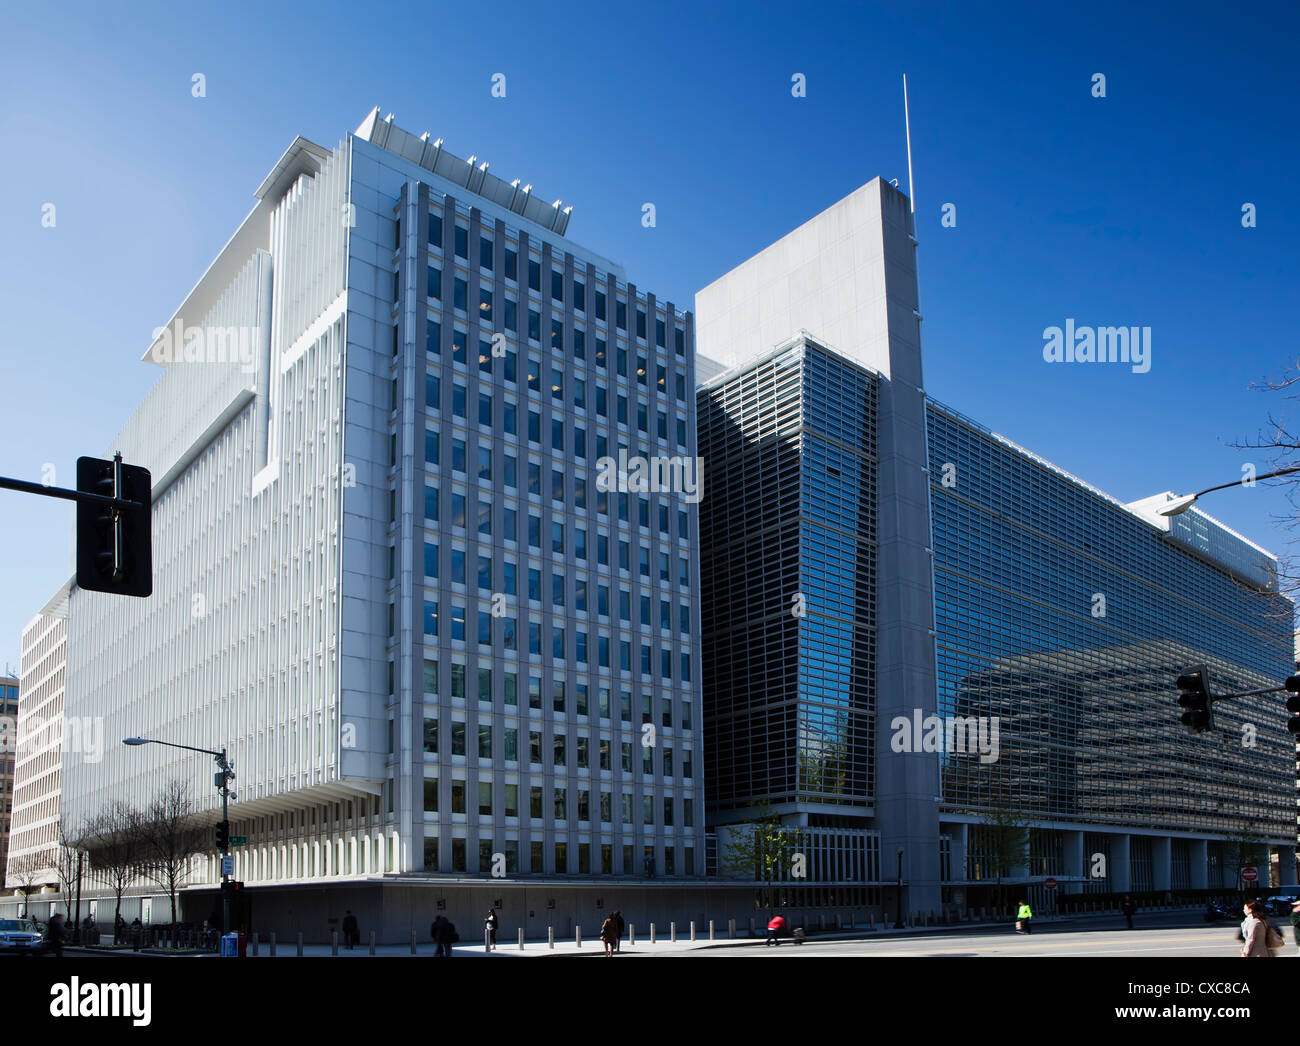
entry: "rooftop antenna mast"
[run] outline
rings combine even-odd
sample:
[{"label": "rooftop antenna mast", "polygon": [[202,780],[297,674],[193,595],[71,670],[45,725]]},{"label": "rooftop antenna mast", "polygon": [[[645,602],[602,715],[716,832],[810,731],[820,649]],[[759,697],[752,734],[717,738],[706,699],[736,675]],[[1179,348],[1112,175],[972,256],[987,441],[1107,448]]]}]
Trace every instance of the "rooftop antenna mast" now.
[{"label": "rooftop antenna mast", "polygon": [[910,117],[908,105],[907,76],[904,72],[903,80],[905,111],[905,122],[908,166],[909,182],[909,202],[913,215],[915,212],[915,202],[913,178],[913,171],[910,132]]}]

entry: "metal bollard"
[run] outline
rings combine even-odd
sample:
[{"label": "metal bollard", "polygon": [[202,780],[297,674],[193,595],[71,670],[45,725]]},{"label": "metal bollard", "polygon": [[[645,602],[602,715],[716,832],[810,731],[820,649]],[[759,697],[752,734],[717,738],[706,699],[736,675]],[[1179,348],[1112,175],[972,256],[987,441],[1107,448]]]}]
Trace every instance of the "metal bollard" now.
[{"label": "metal bollard", "polygon": [[695,921],[691,920],[689,926],[689,939],[693,944],[696,940],[696,932]]},{"label": "metal bollard", "polygon": [[675,921],[670,921],[670,942],[675,944],[677,939],[676,932],[676,925]]},{"label": "metal bollard", "polygon": [[629,946],[635,946],[635,928],[634,924],[628,923],[629,937]]},{"label": "metal bollard", "polygon": [[253,957],[257,957],[259,948],[259,934],[254,932],[251,936],[249,954]]},{"label": "metal bollard", "polygon": [[582,946],[582,938],[580,925],[575,925],[575,939],[576,947],[581,948]]},{"label": "metal bollard", "polygon": [[303,934],[299,931],[297,934],[297,951],[296,953],[298,957],[303,957]]},{"label": "metal bollard", "polygon": [[277,953],[277,934],[273,931],[270,935],[269,944],[269,954],[271,957],[275,957]]},{"label": "metal bollard", "polygon": [[518,946],[520,951],[524,950],[525,944],[525,930],[521,927],[518,932]]},{"label": "metal bollard", "polygon": [[417,931],[413,930],[412,929],[410,937],[410,953],[413,955],[417,954]]},{"label": "metal bollard", "polygon": [[728,939],[735,939],[736,935],[736,928],[735,919],[733,918],[728,920]]},{"label": "metal bollard", "polygon": [[338,930],[331,930],[331,953],[334,957],[338,955]]},{"label": "metal bollard", "polygon": [[554,950],[554,931],[553,926],[548,926],[548,947]]},{"label": "metal bollard", "polygon": [[755,921],[753,917],[750,917],[748,921],[749,923],[749,937],[753,938],[756,936],[755,929]]},{"label": "metal bollard", "polygon": [[374,956],[376,953],[376,932],[372,929],[369,933],[369,955]]},{"label": "metal bollard", "polygon": [[710,919],[709,922],[709,941],[712,942],[715,940],[715,933],[714,920]]},{"label": "metal bollard", "polygon": [[649,928],[649,944],[655,944],[656,940],[655,924],[651,921]]}]

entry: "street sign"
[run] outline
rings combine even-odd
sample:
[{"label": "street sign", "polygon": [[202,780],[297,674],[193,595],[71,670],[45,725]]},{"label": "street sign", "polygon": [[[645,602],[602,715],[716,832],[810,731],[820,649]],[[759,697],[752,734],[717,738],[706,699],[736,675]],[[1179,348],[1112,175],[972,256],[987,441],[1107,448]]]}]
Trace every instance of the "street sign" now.
[{"label": "street sign", "polygon": [[1053,890],[1058,886],[1057,882],[1054,878],[1048,877],[1043,881],[1044,888],[1048,890]]},{"label": "street sign", "polygon": [[1250,883],[1254,883],[1258,877],[1258,872],[1256,868],[1252,866],[1248,866],[1241,869],[1240,875],[1243,881]]},{"label": "street sign", "polygon": [[226,855],[222,857],[222,869],[221,874],[224,876],[230,876],[234,874],[234,856]]},{"label": "street sign", "polygon": [[237,846],[242,846],[246,844],[247,840],[246,836],[232,836],[230,838],[230,844],[232,847]]}]

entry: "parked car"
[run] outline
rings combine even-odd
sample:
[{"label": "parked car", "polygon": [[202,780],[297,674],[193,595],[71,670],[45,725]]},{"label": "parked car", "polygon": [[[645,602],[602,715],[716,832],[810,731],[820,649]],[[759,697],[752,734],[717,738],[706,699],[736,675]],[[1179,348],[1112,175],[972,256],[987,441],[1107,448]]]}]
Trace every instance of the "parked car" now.
[{"label": "parked car", "polygon": [[1275,916],[1286,917],[1291,914],[1291,906],[1300,898],[1292,894],[1280,895],[1269,898],[1266,903],[1269,905],[1271,911]]},{"label": "parked car", "polygon": [[0,919],[0,954],[39,954],[43,949],[42,933],[29,919]]},{"label": "parked car", "polygon": [[1205,914],[1205,921],[1209,922],[1226,921],[1239,922],[1243,919],[1241,908],[1217,903],[1207,903]]}]

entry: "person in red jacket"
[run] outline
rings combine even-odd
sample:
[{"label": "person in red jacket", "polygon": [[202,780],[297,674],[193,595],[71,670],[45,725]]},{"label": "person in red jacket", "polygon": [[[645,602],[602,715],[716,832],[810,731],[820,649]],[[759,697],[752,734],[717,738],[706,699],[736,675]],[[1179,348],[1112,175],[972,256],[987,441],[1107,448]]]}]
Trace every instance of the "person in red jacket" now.
[{"label": "person in red jacket", "polygon": [[775,944],[779,946],[779,935],[784,932],[786,925],[786,921],[781,915],[777,914],[769,922],[767,928],[768,934],[766,944],[771,945]]}]

